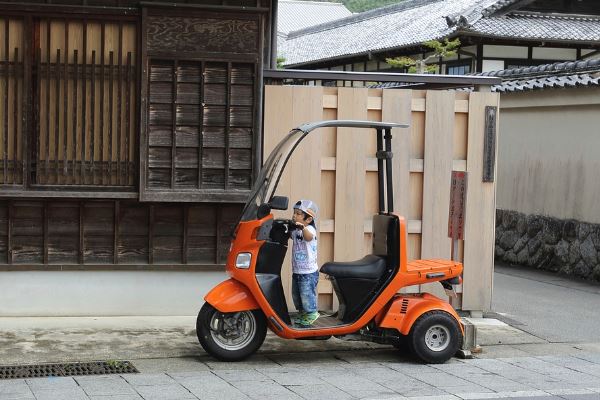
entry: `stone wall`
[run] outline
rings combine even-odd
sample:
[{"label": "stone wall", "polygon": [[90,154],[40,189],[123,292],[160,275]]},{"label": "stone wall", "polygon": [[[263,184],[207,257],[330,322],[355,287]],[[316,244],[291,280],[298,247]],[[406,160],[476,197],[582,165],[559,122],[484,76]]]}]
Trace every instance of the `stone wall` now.
[{"label": "stone wall", "polygon": [[538,215],[528,215],[513,211],[497,209],[496,214],[496,225],[495,258],[507,263],[528,266],[595,281],[600,283],[600,224],[593,224],[572,220],[564,220]]}]

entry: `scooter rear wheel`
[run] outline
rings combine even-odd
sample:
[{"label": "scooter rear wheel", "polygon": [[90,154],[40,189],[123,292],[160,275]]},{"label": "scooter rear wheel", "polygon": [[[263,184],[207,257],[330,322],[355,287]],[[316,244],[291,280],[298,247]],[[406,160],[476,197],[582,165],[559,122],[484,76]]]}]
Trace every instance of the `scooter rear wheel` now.
[{"label": "scooter rear wheel", "polygon": [[443,363],[452,357],[458,350],[462,343],[462,336],[460,328],[455,318],[447,312],[436,310],[425,313],[418,318],[413,325],[407,339],[408,346],[413,354],[421,360],[427,363]]},{"label": "scooter rear wheel", "polygon": [[206,302],[202,307],[198,315],[196,327],[198,340],[206,352],[218,359],[224,361],[237,361],[245,359],[257,351],[265,339],[267,326],[264,314],[259,310],[252,310],[229,313],[222,313]]}]

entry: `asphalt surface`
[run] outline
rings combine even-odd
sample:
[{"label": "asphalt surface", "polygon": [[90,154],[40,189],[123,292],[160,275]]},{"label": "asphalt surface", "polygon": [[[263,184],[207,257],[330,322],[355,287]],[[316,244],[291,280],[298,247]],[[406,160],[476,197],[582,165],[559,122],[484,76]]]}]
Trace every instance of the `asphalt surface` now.
[{"label": "asphalt surface", "polygon": [[600,341],[600,285],[572,280],[551,273],[524,268],[496,265],[494,277],[494,288],[492,304],[493,311],[499,314],[493,316],[519,329],[549,342],[570,343]]}]

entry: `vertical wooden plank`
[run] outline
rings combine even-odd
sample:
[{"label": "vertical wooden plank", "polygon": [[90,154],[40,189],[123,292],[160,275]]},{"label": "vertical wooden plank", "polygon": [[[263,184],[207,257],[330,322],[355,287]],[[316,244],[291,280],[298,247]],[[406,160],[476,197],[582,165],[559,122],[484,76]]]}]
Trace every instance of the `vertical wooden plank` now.
[{"label": "vertical wooden plank", "polygon": [[[450,259],[451,255],[451,240],[447,237],[448,209],[449,205],[453,149],[453,137],[455,96],[453,92],[428,90],[426,94],[425,137],[424,154],[423,189],[421,252],[421,259],[436,258]],[[445,296],[441,286],[437,283],[421,285],[421,291],[429,292],[439,296]]]},{"label": "vertical wooden plank", "polygon": [[64,116],[63,149],[63,169],[64,183],[67,183],[68,163],[67,147],[68,137],[68,83],[69,79],[68,70],[69,46],[69,22],[65,19],[64,23],[65,29],[65,44],[64,73],[63,92],[64,90],[63,101]]},{"label": "vertical wooden plank", "polygon": [[54,141],[54,163],[55,183],[58,184],[60,174],[58,158],[59,160],[59,148],[60,112],[60,87],[61,71],[60,67],[61,59],[61,54],[60,49],[57,49],[55,68],[55,74],[56,72],[55,81],[55,117],[54,135],[53,133]]},{"label": "vertical wooden plank", "polygon": [[15,47],[14,52],[14,58],[15,62],[14,67],[13,94],[14,92],[13,111],[13,124],[14,128],[13,130],[14,134],[13,141],[13,151],[12,180],[12,184],[16,184],[18,180],[18,153],[18,144],[19,138],[23,136],[21,131],[20,133],[18,128],[19,108],[18,103],[19,83],[19,78],[16,65],[19,61],[19,49]]},{"label": "vertical wooden plank", "polygon": [[[99,103],[100,107],[99,126],[99,154],[100,184],[103,185],[105,180],[104,177],[104,158],[103,154],[104,130],[104,120],[105,98],[105,63],[106,65],[105,56],[105,23],[101,21],[101,39],[100,72],[101,76],[100,83],[100,98]],[[109,118],[109,129],[111,129],[112,118]],[[112,105],[112,97],[109,100]],[[108,111],[112,114],[112,108]]]},{"label": "vertical wooden plank", "polygon": [[[291,86],[279,86],[265,85],[264,128],[264,156],[262,162],[264,162],[275,147],[288,131],[294,127],[294,105],[293,100],[295,87]],[[283,287],[286,294],[286,298],[290,299],[289,293],[291,293],[291,258],[288,250],[281,273]],[[283,195],[290,196],[291,188],[290,169],[287,167],[280,179],[277,191],[278,194]],[[291,210],[274,213],[277,217],[290,218]],[[296,201],[290,198],[290,202]]]},{"label": "vertical wooden plank", "polygon": [[[117,63],[118,65],[117,76],[117,130],[116,134],[119,143],[121,138],[122,116],[122,105],[121,96],[123,95],[122,86],[122,77],[123,59],[122,55],[123,49],[123,23],[119,21],[118,36],[118,46]],[[112,185],[112,136],[110,136],[109,143],[109,181]],[[129,169],[127,164],[125,164],[126,171],[125,172],[125,184],[128,185],[128,173]],[[125,152],[127,157],[128,151],[128,138],[126,134],[125,139]],[[117,185],[122,184],[121,177],[119,174],[117,178]],[[116,159],[121,162],[120,154]],[[113,67],[111,61],[111,73]],[[113,84],[111,83],[111,92],[112,90]],[[113,81],[112,74],[111,76],[111,82]],[[112,102],[112,93],[110,96]],[[125,117],[129,119],[129,116]],[[111,126],[112,128],[112,121]]]},{"label": "vertical wooden plank", "polygon": [[[38,46],[35,37],[36,31],[34,28],[31,15],[25,18],[25,32],[23,42],[23,73],[23,88],[21,120],[22,132],[21,130],[22,144],[22,149],[21,153],[22,161],[22,179],[24,188],[28,187],[30,178],[28,172],[31,166],[30,158],[31,156],[30,147],[34,147],[34,141],[33,137],[36,126],[35,121],[37,120],[36,111],[32,114],[32,109],[39,109],[33,106],[34,94],[37,90],[34,86],[32,79],[32,56],[35,56]],[[39,68],[36,73],[39,75]]]},{"label": "vertical wooden plank", "polygon": [[113,240],[114,238],[113,245],[113,262],[116,266],[119,263],[118,250],[119,226],[120,212],[120,202],[117,200],[114,205],[114,233]]},{"label": "vertical wooden plank", "polygon": [[[366,177],[365,166],[365,150],[367,146],[367,136],[363,129],[353,128],[338,128],[337,133],[335,219],[334,248],[334,257],[336,261],[356,260],[364,256],[363,244],[364,240],[365,198],[364,190]],[[338,119],[343,120],[348,119],[367,120],[367,103],[368,93],[367,89],[353,88],[338,88]]]},{"label": "vertical wooden plank", "polygon": [[99,152],[98,156],[100,165],[100,184],[104,186],[104,109],[105,105],[104,100],[104,74],[105,70],[104,65],[104,53],[106,50],[105,41],[106,43],[106,25],[103,21],[100,26],[100,129],[100,136],[98,141],[99,147],[98,152]]},{"label": "vertical wooden plank", "polygon": [[[146,190],[147,168],[148,135],[147,128],[147,111],[148,83],[148,58],[145,44],[147,39],[147,21],[148,17],[147,8],[143,6],[142,11],[140,33],[141,31],[141,46],[136,43],[136,60],[139,56],[142,59],[137,63],[142,69],[139,81],[139,89],[136,93],[140,93],[140,98],[138,112],[140,124],[139,147],[139,174],[138,178],[139,182],[139,186],[140,200],[143,201]],[[127,125],[130,116],[128,113],[126,120]],[[129,91],[130,86],[128,81],[127,89]],[[126,130],[128,135],[130,134],[129,130]],[[128,70],[128,80],[130,76]],[[129,61],[129,53],[128,54],[128,63]]]},{"label": "vertical wooden plank", "polygon": [[453,141],[454,111],[454,92],[429,90],[426,95],[425,147],[423,181],[423,202],[421,258],[450,258],[451,242],[447,235],[448,210],[452,167]]},{"label": "vertical wooden plank", "polygon": [[74,51],[74,62],[73,85],[73,107],[72,111],[73,115],[72,136],[71,140],[72,158],[72,171],[73,183],[76,183],[76,179],[77,153],[76,149],[77,139],[76,141],[77,136],[78,104],[78,82],[79,72],[78,55],[78,51],[76,48]]},{"label": "vertical wooden plank", "polygon": [[[43,151],[41,147],[42,125],[41,119],[42,103],[41,96],[42,98],[42,84],[41,77],[42,73],[41,62],[42,54],[41,47],[36,48],[37,55],[36,60],[36,85],[34,97],[31,105],[34,109],[35,128],[33,130],[32,134],[35,135],[36,147],[34,152],[35,156],[36,169],[35,178],[35,183],[39,182],[41,178],[41,171],[42,167],[41,164]],[[26,170],[24,170],[25,174]]]},{"label": "vertical wooden plank", "polygon": [[[315,131],[308,135],[295,150],[286,168],[291,183],[289,191],[290,201],[292,205],[300,199],[310,199],[321,205],[321,152],[323,131]],[[323,87],[295,86],[293,90],[292,112],[293,112],[291,129],[307,122],[322,120],[323,111],[322,107]],[[287,286],[286,295],[291,299],[291,272],[284,280]],[[291,210],[289,210],[286,218],[291,218]],[[291,258],[286,262],[291,268]],[[317,232],[319,228],[319,220],[317,220]]]},{"label": "vertical wooden plank", "polygon": [[3,125],[4,123],[3,134],[3,182],[4,184],[8,183],[7,177],[8,173],[8,131],[9,93],[8,89],[9,83],[9,50],[8,52],[9,44],[9,23],[10,19],[7,17],[3,20],[5,28],[4,59],[4,95],[3,99],[4,105]]},{"label": "vertical wooden plank", "polygon": [[[113,148],[112,144],[113,140],[113,118],[114,78],[114,52],[110,50],[109,57],[109,69],[110,73],[109,80],[109,116],[108,121],[109,125],[108,130],[108,156],[109,160],[108,175],[108,185],[112,184],[112,152]],[[120,141],[120,110],[118,108],[118,116],[119,116],[117,124],[118,133],[117,137]],[[117,97],[120,108],[120,93]],[[118,183],[121,183],[120,175],[118,178]]]},{"label": "vertical wooden plank", "polygon": [[198,189],[202,189],[202,168],[203,146],[203,131],[204,109],[205,102],[204,99],[205,96],[204,91],[205,80],[204,77],[205,69],[205,65],[204,61],[201,61],[200,66],[200,114],[198,124]]},{"label": "vertical wooden plank", "polygon": [[48,184],[49,160],[50,138],[50,100],[51,62],[50,52],[51,48],[51,20],[47,19],[46,48],[46,116],[45,114],[46,120],[45,126],[46,128],[45,141],[45,159],[44,174],[43,183]]},{"label": "vertical wooden plank", "polygon": [[224,158],[225,162],[224,181],[224,189],[228,190],[229,181],[230,149],[230,139],[231,111],[231,73],[232,65],[230,61],[227,64],[226,93],[226,109],[225,115],[226,119],[225,138],[225,153]]},{"label": "vertical wooden plank", "polygon": [[96,66],[96,51],[92,49],[91,58],[91,70],[90,93],[90,141],[89,145],[90,149],[90,163],[91,185],[95,184],[95,157],[94,153],[95,147],[95,129],[96,123],[95,119],[96,97],[95,89],[96,83],[96,78],[95,74]]},{"label": "vertical wooden plank", "polygon": [[[409,125],[409,128],[394,128],[392,131],[392,149],[393,153],[392,164],[393,167],[392,174],[394,182],[394,209],[393,211],[403,216],[408,216],[410,204],[410,137],[411,129]],[[393,122],[411,125],[412,119],[411,105],[412,101],[412,90],[406,90],[384,89],[382,95],[382,122]]]},{"label": "vertical wooden plank", "polygon": [[[126,80],[125,111],[125,156],[126,178],[126,185],[129,185],[129,173],[130,169],[129,160],[129,150],[130,128],[131,111],[130,108],[130,90],[131,82],[130,80],[132,72],[131,56],[131,52],[128,52],[127,57],[127,71],[126,69],[127,76]],[[142,166],[140,163],[140,174],[145,177],[145,170]],[[140,140],[140,146],[147,142]],[[121,159],[118,157],[119,164],[121,163]],[[140,186],[140,192],[142,189]]]},{"label": "vertical wooden plank", "polygon": [[86,156],[86,141],[87,125],[86,112],[87,108],[86,104],[87,98],[87,76],[86,72],[87,60],[87,19],[83,19],[83,45],[82,68],[82,93],[81,97],[82,107],[81,126],[82,124],[81,145],[81,171],[80,184],[85,184]]},{"label": "vertical wooden plank", "polygon": [[171,189],[175,188],[176,162],[176,141],[177,119],[177,94],[178,72],[178,62],[179,61],[175,60],[173,66],[172,99],[172,136],[171,140],[172,144],[171,153]]},{"label": "vertical wooden plank", "polygon": [[[463,310],[474,310],[481,311],[490,309],[493,283],[494,250],[495,232],[495,205],[496,176],[493,182],[482,182],[485,120],[485,106],[499,106],[499,95],[495,93],[479,93],[475,92],[470,94],[469,103],[468,130],[468,144],[467,165],[468,179],[466,203],[464,251],[463,293],[462,306]],[[496,132],[498,132],[498,117],[496,123]],[[498,147],[496,143],[496,152]]]}]

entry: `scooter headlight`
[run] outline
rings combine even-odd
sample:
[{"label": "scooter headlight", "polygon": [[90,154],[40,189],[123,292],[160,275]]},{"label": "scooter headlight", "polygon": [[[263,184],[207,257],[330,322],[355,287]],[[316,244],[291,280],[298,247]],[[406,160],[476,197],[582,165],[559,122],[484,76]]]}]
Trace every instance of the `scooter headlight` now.
[{"label": "scooter headlight", "polygon": [[252,259],[251,253],[239,253],[237,256],[235,266],[236,264],[236,268],[243,269],[247,269],[250,267],[251,261],[251,257]]}]

